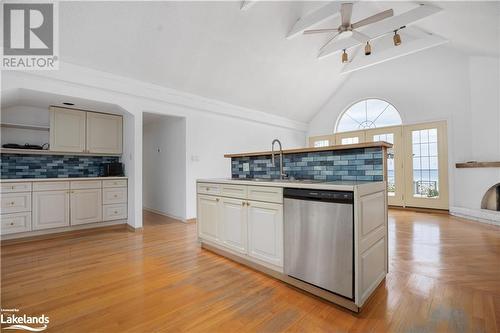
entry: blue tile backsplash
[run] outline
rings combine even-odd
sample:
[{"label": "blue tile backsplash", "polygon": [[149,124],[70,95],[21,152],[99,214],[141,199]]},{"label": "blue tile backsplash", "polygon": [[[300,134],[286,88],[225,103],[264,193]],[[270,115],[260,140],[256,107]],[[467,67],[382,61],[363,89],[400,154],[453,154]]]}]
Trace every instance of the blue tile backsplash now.
[{"label": "blue tile backsplash", "polygon": [[[283,155],[284,165],[284,171],[289,177],[293,177],[297,179],[308,179],[328,181],[350,180],[363,181],[383,181],[383,152],[382,148],[359,148],[361,149],[337,150],[289,154]],[[275,156],[275,165],[271,164],[271,155],[265,155],[263,156],[239,157],[232,157],[231,162],[232,178],[279,178],[279,155]],[[248,165],[248,171],[244,171],[246,162]]]},{"label": "blue tile backsplash", "polygon": [[117,156],[87,156],[65,155],[36,155],[0,154],[0,165],[1,179],[39,178],[57,178],[80,177],[95,177],[103,175],[104,167],[104,163],[119,162],[120,158]]}]

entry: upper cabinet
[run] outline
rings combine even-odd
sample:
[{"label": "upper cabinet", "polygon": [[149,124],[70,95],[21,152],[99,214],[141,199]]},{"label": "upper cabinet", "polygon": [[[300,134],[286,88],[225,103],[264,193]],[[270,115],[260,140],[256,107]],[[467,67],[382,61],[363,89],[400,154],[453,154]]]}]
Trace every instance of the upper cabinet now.
[{"label": "upper cabinet", "polygon": [[85,143],[86,133],[86,112],[62,108],[50,107],[50,150],[56,151],[73,152],[85,152],[86,147]]},{"label": "upper cabinet", "polygon": [[118,154],[122,153],[122,117],[114,115],[90,112],[87,113],[86,145],[88,152],[99,153],[113,153]]},{"label": "upper cabinet", "polygon": [[106,154],[122,154],[122,143],[123,121],[122,116],[54,107],[50,107],[50,150],[62,152],[76,152]]}]

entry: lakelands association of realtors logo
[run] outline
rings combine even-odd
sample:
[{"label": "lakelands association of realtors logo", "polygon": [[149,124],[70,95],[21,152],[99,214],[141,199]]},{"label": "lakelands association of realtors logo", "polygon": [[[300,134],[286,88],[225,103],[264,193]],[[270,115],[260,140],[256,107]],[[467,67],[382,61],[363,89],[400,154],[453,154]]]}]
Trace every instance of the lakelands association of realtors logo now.
[{"label": "lakelands association of realtors logo", "polygon": [[32,316],[24,314],[19,314],[19,309],[13,308],[15,309],[1,309],[0,320],[2,330],[24,330],[34,332],[40,332],[46,330],[48,326],[49,322],[49,317],[43,314],[39,316]]},{"label": "lakelands association of realtors logo", "polygon": [[49,70],[58,69],[58,47],[57,2],[29,2],[3,2],[3,51],[1,65],[1,69],[6,70]]}]

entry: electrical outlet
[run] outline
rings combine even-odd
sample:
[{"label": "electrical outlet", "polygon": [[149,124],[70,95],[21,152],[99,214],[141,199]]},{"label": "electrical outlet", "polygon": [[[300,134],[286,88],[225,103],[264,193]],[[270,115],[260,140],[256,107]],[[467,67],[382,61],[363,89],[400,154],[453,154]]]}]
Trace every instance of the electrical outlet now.
[{"label": "electrical outlet", "polygon": [[243,166],[243,171],[245,172],[249,172],[249,163],[244,163]]}]

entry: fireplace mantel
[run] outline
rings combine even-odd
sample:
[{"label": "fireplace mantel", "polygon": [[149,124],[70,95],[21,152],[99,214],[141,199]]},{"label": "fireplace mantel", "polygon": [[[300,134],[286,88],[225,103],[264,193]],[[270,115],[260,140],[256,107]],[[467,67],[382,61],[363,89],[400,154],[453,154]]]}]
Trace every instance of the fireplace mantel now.
[{"label": "fireplace mantel", "polygon": [[475,161],[473,162],[456,163],[456,168],[500,168],[500,161],[484,162],[479,162]]}]

